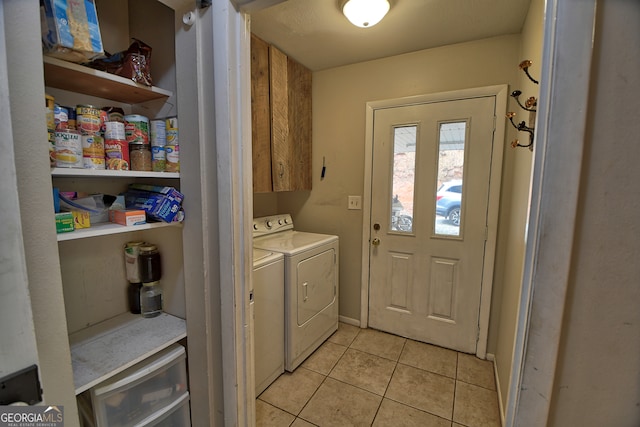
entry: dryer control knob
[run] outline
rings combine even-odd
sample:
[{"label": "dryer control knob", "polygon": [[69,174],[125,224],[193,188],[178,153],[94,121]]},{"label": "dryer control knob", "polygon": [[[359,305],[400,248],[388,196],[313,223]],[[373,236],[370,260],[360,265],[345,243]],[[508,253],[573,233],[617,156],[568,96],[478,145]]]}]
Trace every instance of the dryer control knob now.
[{"label": "dryer control knob", "polygon": [[266,221],[266,226],[267,228],[271,228],[272,226],[272,222],[270,221]]},{"label": "dryer control knob", "polygon": [[258,229],[258,225],[254,223],[253,225],[253,229],[257,231]]},{"label": "dryer control knob", "polygon": [[279,225],[282,225],[283,224],[283,220],[281,219],[279,219],[278,222]]}]

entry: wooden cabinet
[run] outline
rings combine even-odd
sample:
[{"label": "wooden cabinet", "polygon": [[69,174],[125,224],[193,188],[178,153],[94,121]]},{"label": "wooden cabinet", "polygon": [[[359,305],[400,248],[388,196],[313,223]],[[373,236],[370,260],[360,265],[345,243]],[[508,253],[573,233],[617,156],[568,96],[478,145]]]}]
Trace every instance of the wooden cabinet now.
[{"label": "wooden cabinet", "polygon": [[311,144],[312,135],[311,119],[311,86],[312,80],[311,71],[274,47],[252,34],[251,41],[251,72],[253,172],[253,188],[255,192],[311,190],[312,185]]}]

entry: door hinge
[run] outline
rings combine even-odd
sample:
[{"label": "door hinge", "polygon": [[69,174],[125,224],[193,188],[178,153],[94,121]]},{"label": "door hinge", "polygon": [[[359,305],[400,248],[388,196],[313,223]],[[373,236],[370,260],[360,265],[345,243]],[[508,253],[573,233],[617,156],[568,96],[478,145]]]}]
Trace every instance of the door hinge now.
[{"label": "door hinge", "polygon": [[487,241],[488,239],[488,226],[485,226],[484,236],[484,240]]},{"label": "door hinge", "polygon": [[494,115],[493,118],[493,130],[495,133],[497,122],[497,116]]}]

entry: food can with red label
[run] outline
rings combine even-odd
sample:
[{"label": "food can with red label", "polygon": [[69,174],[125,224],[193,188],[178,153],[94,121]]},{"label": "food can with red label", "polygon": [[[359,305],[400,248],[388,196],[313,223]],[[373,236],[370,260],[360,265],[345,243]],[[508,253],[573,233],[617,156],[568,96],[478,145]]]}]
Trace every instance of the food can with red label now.
[{"label": "food can with red label", "polygon": [[97,135],[82,135],[81,139],[83,151],[83,164],[85,169],[105,169],[105,151],[103,138]]},{"label": "food can with red label", "polygon": [[166,161],[166,165],[165,172],[180,172],[179,150],[179,146],[175,145],[165,145]]},{"label": "food can with red label", "polygon": [[110,170],[129,170],[129,149],[127,141],[123,140],[109,140],[105,140],[105,148],[106,168]]},{"label": "food can with red label", "polygon": [[177,117],[170,117],[165,120],[166,126],[166,141],[167,145],[179,145],[178,134],[178,122]]},{"label": "food can with red label", "polygon": [[150,128],[151,144],[153,146],[165,146],[167,141],[166,138],[166,129],[165,120],[152,120]]},{"label": "food can with red label", "polygon": [[83,168],[82,148],[81,137],[79,134],[71,132],[55,132],[55,151],[56,167],[75,168]]},{"label": "food can with red label", "polygon": [[76,115],[77,129],[81,134],[94,135],[98,134],[100,132],[101,124],[101,113],[99,109],[91,105],[77,105],[76,110]]},{"label": "food can with red label", "polygon": [[139,115],[128,115],[124,116],[125,124],[125,131],[126,139],[129,144],[149,144],[149,120],[147,117]]}]

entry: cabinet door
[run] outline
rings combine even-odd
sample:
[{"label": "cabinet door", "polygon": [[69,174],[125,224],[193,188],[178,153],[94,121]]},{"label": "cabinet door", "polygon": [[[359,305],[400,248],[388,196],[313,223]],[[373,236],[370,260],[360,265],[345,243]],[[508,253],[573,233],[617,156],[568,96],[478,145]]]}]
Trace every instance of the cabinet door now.
[{"label": "cabinet door", "polygon": [[269,45],[252,34],[251,39],[251,101],[252,123],[252,147],[253,191],[259,193],[272,191],[271,152],[271,126],[269,92]]},{"label": "cabinet door", "polygon": [[290,154],[290,177],[289,190],[312,190],[312,166],[311,162],[312,120],[311,114],[312,110],[312,75],[310,70],[288,57],[287,65],[288,65],[289,130],[288,134]]},{"label": "cabinet door", "polygon": [[270,80],[271,114],[271,146],[273,191],[283,191],[311,190],[311,71],[290,58],[273,46],[270,46]]}]

